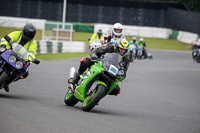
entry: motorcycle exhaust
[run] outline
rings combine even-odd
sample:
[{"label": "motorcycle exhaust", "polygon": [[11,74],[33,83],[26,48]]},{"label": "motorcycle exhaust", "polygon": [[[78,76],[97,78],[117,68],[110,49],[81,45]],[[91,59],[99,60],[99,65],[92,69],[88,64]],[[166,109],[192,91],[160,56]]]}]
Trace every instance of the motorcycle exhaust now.
[{"label": "motorcycle exhaust", "polygon": [[69,73],[69,79],[72,78],[74,78],[75,68],[76,67],[71,67]]}]

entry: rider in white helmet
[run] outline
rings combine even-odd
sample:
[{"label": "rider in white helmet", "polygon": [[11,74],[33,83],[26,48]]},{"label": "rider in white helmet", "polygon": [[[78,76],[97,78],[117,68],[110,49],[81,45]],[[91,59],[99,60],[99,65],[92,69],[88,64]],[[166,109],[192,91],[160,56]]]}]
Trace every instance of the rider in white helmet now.
[{"label": "rider in white helmet", "polygon": [[103,39],[102,43],[110,42],[111,40],[111,39],[115,41],[118,39],[122,38],[126,39],[124,35],[122,34],[123,30],[123,27],[121,23],[115,23],[112,28],[113,29],[109,31],[104,35],[102,41]]},{"label": "rider in white helmet", "polygon": [[113,26],[113,30],[114,34],[116,37],[120,37],[122,34],[123,28],[122,24],[118,23],[115,23]]}]

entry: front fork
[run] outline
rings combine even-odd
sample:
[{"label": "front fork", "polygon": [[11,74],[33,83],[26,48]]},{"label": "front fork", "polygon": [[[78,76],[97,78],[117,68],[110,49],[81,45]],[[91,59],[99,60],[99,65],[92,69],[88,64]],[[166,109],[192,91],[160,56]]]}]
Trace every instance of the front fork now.
[{"label": "front fork", "polygon": [[1,66],[2,70],[3,69],[6,63],[5,61],[4,61]]}]

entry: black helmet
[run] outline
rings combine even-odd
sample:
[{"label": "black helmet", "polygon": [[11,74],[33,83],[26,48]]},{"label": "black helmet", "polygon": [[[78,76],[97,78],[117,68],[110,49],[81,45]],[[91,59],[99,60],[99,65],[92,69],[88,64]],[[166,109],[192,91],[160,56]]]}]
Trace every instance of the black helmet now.
[{"label": "black helmet", "polygon": [[36,30],[35,26],[31,23],[27,23],[24,27],[22,31],[22,38],[24,41],[28,41],[32,40],[35,36],[36,32]]}]

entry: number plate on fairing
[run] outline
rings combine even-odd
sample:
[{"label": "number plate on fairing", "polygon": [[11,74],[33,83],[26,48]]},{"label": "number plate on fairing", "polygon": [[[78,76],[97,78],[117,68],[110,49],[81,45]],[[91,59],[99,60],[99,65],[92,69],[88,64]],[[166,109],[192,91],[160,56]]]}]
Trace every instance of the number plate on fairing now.
[{"label": "number plate on fairing", "polygon": [[111,74],[116,75],[118,71],[118,67],[117,69],[114,65],[110,65],[108,72],[113,73]]}]

